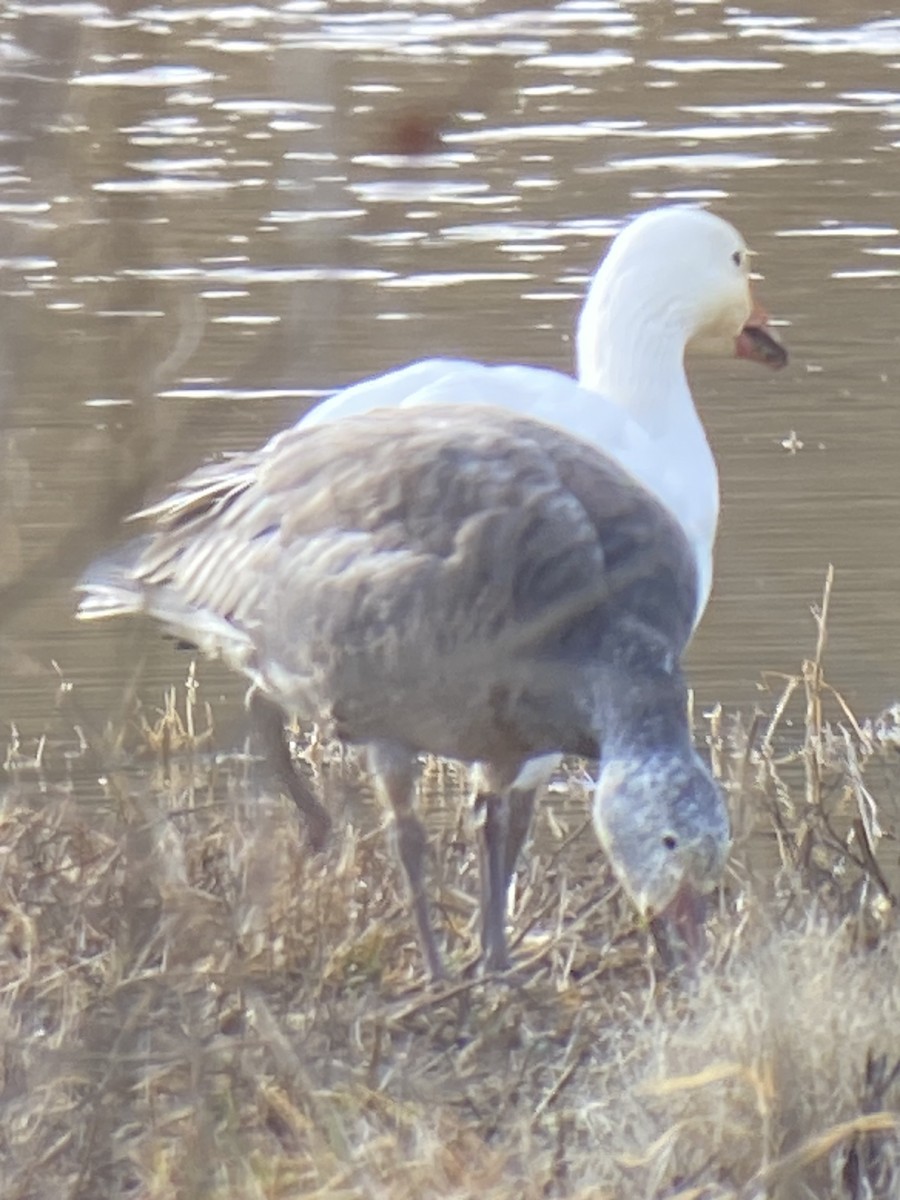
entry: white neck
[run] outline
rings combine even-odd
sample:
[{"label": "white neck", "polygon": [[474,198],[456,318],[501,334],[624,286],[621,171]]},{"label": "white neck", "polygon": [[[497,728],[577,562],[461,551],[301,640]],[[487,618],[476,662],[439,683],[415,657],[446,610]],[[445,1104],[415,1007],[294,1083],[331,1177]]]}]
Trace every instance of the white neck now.
[{"label": "white neck", "polygon": [[696,414],[684,372],[683,357],[690,330],[680,314],[655,302],[655,298],[631,272],[610,271],[605,263],[590,286],[577,324],[577,366],[580,383],[626,410],[654,438],[663,436],[683,422],[687,414]]},{"label": "white neck", "polygon": [[623,462],[644,485],[657,494],[681,523],[694,546],[701,575],[702,611],[711,576],[711,557],[718,516],[718,476],[715,462],[689,387],[684,367],[684,349],[692,331],[688,316],[660,306],[628,272],[607,273],[602,269],[590,287],[578,324],[577,355],[579,383],[619,407],[648,433],[656,453]]}]

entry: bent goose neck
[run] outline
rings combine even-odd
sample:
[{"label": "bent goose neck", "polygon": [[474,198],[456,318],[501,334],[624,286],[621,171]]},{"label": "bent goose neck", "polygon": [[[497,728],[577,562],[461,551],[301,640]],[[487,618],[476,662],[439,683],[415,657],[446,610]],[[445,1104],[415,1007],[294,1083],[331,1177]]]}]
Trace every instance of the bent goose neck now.
[{"label": "bent goose neck", "polygon": [[688,757],[692,752],[692,742],[688,718],[687,688],[680,670],[661,645],[643,644],[643,639],[632,641],[627,630],[622,630],[604,656],[607,660],[599,675],[596,713],[600,734],[601,760],[614,759],[640,760],[662,753]]},{"label": "bent goose neck", "polygon": [[645,293],[621,287],[591,289],[579,319],[577,342],[577,367],[581,384],[623,408],[655,438],[665,437],[678,430],[700,426],[684,367],[684,350],[690,335],[689,321],[685,315],[657,303]]}]

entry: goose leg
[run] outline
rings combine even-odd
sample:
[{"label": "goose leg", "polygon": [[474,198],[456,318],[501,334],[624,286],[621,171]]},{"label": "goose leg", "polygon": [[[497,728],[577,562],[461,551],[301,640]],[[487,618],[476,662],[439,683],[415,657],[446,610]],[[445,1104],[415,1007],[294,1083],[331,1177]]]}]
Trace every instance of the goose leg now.
[{"label": "goose leg", "polygon": [[254,729],[259,739],[268,765],[272,771],[276,781],[294,801],[302,817],[310,847],[315,853],[323,850],[331,833],[332,823],[329,815],[309,784],[299,772],[291,756],[284,726],[284,714],[280,707],[257,691],[250,698],[249,706]]},{"label": "goose leg", "polygon": [[495,786],[477,793],[476,806],[480,809],[479,838],[482,950],[486,969],[501,971],[508,969],[510,963],[505,927],[507,897],[520,852],[530,830],[537,789],[515,789],[491,771],[483,771],[483,777]]},{"label": "goose leg", "polygon": [[414,809],[415,789],[418,767],[415,758],[404,749],[383,743],[375,743],[368,748],[369,767],[383,796],[390,804],[393,814],[393,831],[396,850],[406,877],[411,907],[423,956],[432,982],[443,980],[446,975],[431,922],[425,883],[425,859],[427,848],[426,830]]},{"label": "goose leg", "polygon": [[478,815],[481,935],[483,966],[490,971],[504,971],[510,966],[505,930],[506,898],[502,883],[506,860],[507,832],[509,809],[508,796],[494,792],[480,792],[476,798],[476,811]]}]

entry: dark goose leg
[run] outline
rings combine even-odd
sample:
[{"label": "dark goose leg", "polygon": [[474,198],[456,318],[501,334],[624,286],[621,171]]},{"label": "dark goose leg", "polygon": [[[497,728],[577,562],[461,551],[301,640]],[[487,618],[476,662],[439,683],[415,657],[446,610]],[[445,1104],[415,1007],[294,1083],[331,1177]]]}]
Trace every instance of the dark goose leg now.
[{"label": "dark goose leg", "polygon": [[389,802],[394,818],[393,826],[396,849],[406,877],[412,910],[423,956],[433,983],[444,979],[446,975],[431,923],[425,884],[425,859],[427,840],[425,828],[414,810],[415,790],[418,768],[415,758],[406,749],[385,743],[374,743],[369,746],[368,755],[369,768],[383,797]]},{"label": "dark goose leg", "polygon": [[484,965],[490,971],[505,971],[510,965],[505,928],[507,896],[519,855],[530,830],[536,798],[536,788],[516,789],[504,783],[503,776],[488,768],[482,768],[482,783],[487,790],[479,790],[475,803],[480,812],[479,831],[482,949]]},{"label": "dark goose leg", "polygon": [[310,847],[316,852],[323,850],[330,836],[332,824],[329,814],[293,762],[284,728],[284,714],[280,707],[258,692],[253,693],[249,705],[254,729],[259,737],[266,760],[277,782],[294,801],[303,819]]}]

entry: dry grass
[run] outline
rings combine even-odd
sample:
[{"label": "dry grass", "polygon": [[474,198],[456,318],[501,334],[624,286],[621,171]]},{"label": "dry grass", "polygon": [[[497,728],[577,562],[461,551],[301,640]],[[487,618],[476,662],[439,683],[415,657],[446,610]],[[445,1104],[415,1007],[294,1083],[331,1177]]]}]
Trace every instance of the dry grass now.
[{"label": "dry grass", "polygon": [[476,948],[474,846],[457,772],[430,763],[422,788],[434,832],[433,885],[455,984],[426,989],[391,852],[353,766],[320,747],[314,757],[343,832],[327,856],[308,856],[290,806],[254,783],[245,760],[213,758],[214,735],[194,680],[149,718],[139,712],[103,737],[57,739],[41,748],[11,744],[0,816],[0,1194],[6,1200],[119,1197],[239,1200],[603,1197],[716,1200],[900,1196],[900,936],[896,923],[899,724],[896,712],[867,724],[857,720],[822,678],[821,646],[795,679],[778,681],[762,716],[749,723],[714,712],[705,724],[713,760],[730,790],[738,835],[707,969],[688,987],[657,977],[645,937],[612,882],[589,828],[579,782],[543,807],[537,841],[519,877],[513,916],[519,972],[512,981],[482,980],[471,970]]}]

